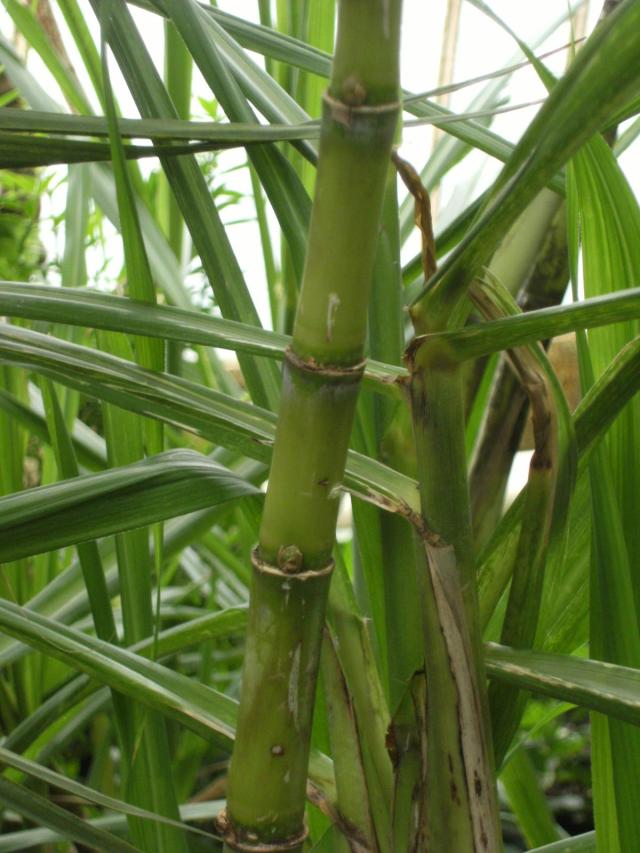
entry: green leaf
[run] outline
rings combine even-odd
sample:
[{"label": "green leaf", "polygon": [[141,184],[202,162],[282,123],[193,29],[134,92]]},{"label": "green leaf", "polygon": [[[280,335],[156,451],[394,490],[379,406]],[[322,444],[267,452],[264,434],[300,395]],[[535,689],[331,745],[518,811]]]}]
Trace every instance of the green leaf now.
[{"label": "green leaf", "polygon": [[[580,494],[580,482],[584,477],[589,456],[626,403],[640,390],[640,339],[628,344],[611,363],[597,382],[584,397],[573,415],[578,453],[578,486],[575,494]],[[486,626],[509,580],[509,570],[518,538],[524,499],[522,491],[509,509],[479,559],[479,587],[481,623]],[[551,559],[555,565],[549,567],[547,588],[544,595],[551,608],[562,605],[576,596],[577,586],[568,584],[566,567],[575,562],[575,558],[565,560],[562,553]],[[582,529],[583,537],[575,554],[584,552],[583,544],[588,540],[589,531]],[[573,582],[578,585],[585,579],[579,572]],[[549,628],[548,620],[553,620],[552,614],[547,612],[544,625]],[[577,521],[585,521],[584,510]],[[543,630],[539,637],[546,637]]]},{"label": "green leaf", "polygon": [[100,58],[86,21],[86,17],[76,0],[58,0],[57,4],[63,15],[90,80],[94,90],[102,106],[104,107],[103,96],[103,85]]},{"label": "green leaf", "polygon": [[490,643],[486,648],[486,668],[490,677],[532,692],[580,705],[635,725],[640,725],[640,670],[604,662],[522,649],[515,649]]},{"label": "green leaf", "polygon": [[[233,448],[252,458],[264,461],[269,459],[274,434],[275,420],[273,414],[257,407],[176,377],[149,372],[127,361],[24,329],[6,325],[0,332],[0,352],[5,359],[29,366],[81,391],[134,412],[157,418],[181,428],[186,428],[227,447]],[[344,487],[358,496],[405,515],[410,515],[418,506],[417,485],[414,481],[375,460],[350,451]]]},{"label": "green leaf", "polygon": [[38,53],[60,87],[63,94],[71,106],[79,112],[90,112],[90,106],[72,69],[66,67],[48,35],[37,18],[32,8],[21,4],[16,0],[3,0],[5,7],[11,16],[18,30]]},{"label": "green leaf", "polygon": [[[146,306],[134,300],[78,288],[58,288],[18,282],[0,282],[0,309],[5,315],[61,323],[71,323],[84,327],[99,328],[139,335],[151,335],[170,340],[234,350],[281,360],[291,341],[291,337],[254,326],[205,314],[164,305]],[[364,378],[373,388],[391,396],[399,397],[398,380],[407,376],[404,367],[368,360]]]},{"label": "green leaf", "polygon": [[[319,122],[310,120],[304,123],[259,125],[247,122],[223,122],[191,121],[175,118],[160,119],[151,117],[141,119],[117,118],[117,126],[122,138],[139,138],[167,142],[189,142],[196,141],[217,143],[222,147],[232,147],[263,143],[319,138],[320,130]],[[109,137],[109,124],[107,118],[94,115],[73,115],[36,109],[27,110],[6,107],[2,109],[3,123],[3,136],[10,138],[11,132],[40,133],[64,136],[86,136]]]},{"label": "green leaf", "polygon": [[502,768],[500,779],[505,788],[508,800],[528,845],[533,846],[552,842],[560,838],[560,831],[552,816],[549,804],[542,790],[538,775],[524,745],[515,751]]},{"label": "green leaf", "polygon": [[[6,601],[0,601],[0,624],[5,631],[47,654],[62,660],[74,669],[79,670],[177,721],[206,739],[228,746],[233,737],[237,706],[234,700],[205,685],[195,682],[183,675],[133,653],[74,630]],[[310,774],[312,779],[331,796],[332,770],[327,758],[315,752],[311,759]]]},{"label": "green leaf", "polygon": [[[0,852],[5,853],[16,853],[45,844],[54,844],[65,840],[65,836],[52,828],[48,827],[4,833],[0,838]],[[183,821],[204,821],[209,822],[215,818],[223,807],[224,801],[212,800],[202,803],[189,803],[180,807],[180,814]],[[127,831],[125,815],[114,814],[86,821],[87,825],[97,829],[110,831],[119,836],[125,835]]]},{"label": "green leaf", "polygon": [[640,288],[631,288],[594,296],[573,304],[555,306],[526,312],[501,319],[466,326],[462,329],[439,333],[438,338],[450,345],[456,357],[462,360],[475,358],[537,341],[541,341],[581,329],[596,328],[630,321],[640,317]]},{"label": "green leaf", "polygon": [[31,790],[0,777],[0,796],[4,806],[11,808],[30,820],[54,829],[59,832],[62,838],[79,842],[91,848],[114,851],[114,853],[130,853],[139,849],[109,833],[92,826],[69,811],[58,806]]},{"label": "green leaf", "polygon": [[[258,123],[239,86],[228,68],[218,47],[220,39],[215,37],[222,30],[215,21],[209,18],[194,0],[164,0],[164,6],[178,29],[211,90],[230,120]],[[309,197],[296,173],[283,154],[274,147],[250,149],[247,152],[277,217],[280,227],[288,242],[297,276],[301,280],[306,250],[306,241],[311,205]]]},{"label": "green leaf", "polygon": [[323,684],[326,700],[338,798],[337,803],[341,813],[350,825],[350,831],[370,847],[375,845],[372,817],[370,813],[366,779],[354,711],[343,672],[335,648],[336,642],[327,631],[324,640],[321,658]]},{"label": "green leaf", "polygon": [[[0,408],[17,420],[33,434],[47,443],[52,443],[45,417],[41,399],[31,387],[32,394],[30,404],[26,404],[5,390],[0,389]],[[80,465],[89,470],[100,470],[104,468],[106,463],[106,454],[103,439],[81,421],[75,419],[71,433],[71,439]]]},{"label": "green leaf", "polygon": [[[161,157],[161,163],[183,215],[223,316],[260,326],[258,316],[234,253],[195,157],[169,158]],[[113,0],[115,9],[108,43],[120,66],[142,116],[177,118],[176,113],[142,38],[135,25],[126,4],[121,0]],[[279,394],[279,383],[273,364],[258,364],[250,357],[241,356],[240,361],[250,393],[257,404],[272,408]],[[98,14],[101,5],[92,0]]]},{"label": "green leaf", "polygon": [[174,450],[119,468],[112,468],[100,473],[87,475],[0,498],[0,533],[2,540],[0,559],[7,560],[101,537],[115,532],[141,527],[153,522],[243,497],[261,494],[258,489],[200,454],[186,450]]},{"label": "green leaf", "polygon": [[[635,58],[640,48],[640,5],[626,1],[604,20],[578,54],[570,68],[554,88],[546,102],[521,139],[495,184],[482,214],[475,222],[463,241],[431,280],[424,295],[430,306],[438,300],[438,312],[444,317],[462,295],[478,269],[488,258],[505,232],[533,198],[582,145],[607,122],[609,116],[635,92],[637,85]],[[431,324],[439,322],[425,304],[420,310],[429,315]]]},{"label": "green leaf", "polygon": [[[237,607],[207,614],[161,632],[158,639],[149,637],[130,646],[130,651],[148,658],[155,652],[157,658],[169,656],[192,646],[202,644],[217,638],[228,638],[241,631],[247,626],[247,607]],[[87,697],[94,697],[98,705],[109,698],[108,691],[87,675],[82,674],[72,678],[54,692],[31,714],[18,724],[5,740],[5,747],[17,751],[23,751],[29,746],[48,728]]]},{"label": "green leaf", "polygon": [[[622,411],[606,438],[591,457],[589,469],[592,511],[590,642],[592,656],[629,666],[640,666],[640,642],[638,638],[640,587],[632,569],[640,553],[635,504],[640,481],[640,459],[637,452],[638,401],[633,399]],[[577,284],[578,237],[580,233],[585,293],[604,293],[616,287],[622,289],[636,284],[640,273],[640,208],[604,139],[596,138],[575,156],[569,175],[569,216],[574,294]],[[637,731],[614,720],[593,718],[593,758],[596,771],[594,791],[596,826],[610,848],[624,850],[640,845],[640,819],[626,782],[640,767],[640,737]],[[608,364],[626,342],[638,335],[640,324],[632,322],[590,333],[588,347],[584,335],[578,338],[582,385],[589,386]]]},{"label": "green leaf", "polygon": [[[15,133],[5,133],[0,131],[0,168],[7,169],[34,168],[57,164],[92,163],[112,160],[112,153],[109,145],[104,143],[29,136]],[[174,157],[234,147],[226,143],[194,143],[178,145],[128,145],[124,153],[127,160],[133,160],[151,157]]]},{"label": "green leaf", "polygon": [[595,832],[591,832],[570,838],[565,839],[540,847],[531,850],[530,853],[596,853],[597,848]]},{"label": "green leaf", "polygon": [[[104,570],[96,542],[86,542],[78,545],[78,555],[97,633],[100,638],[113,643],[117,636]],[[78,477],[78,467],[72,443],[66,427],[53,383],[45,378],[42,383],[44,404],[58,470],[63,479]]]},{"label": "green leaf", "polygon": [[[136,201],[150,261],[157,281],[170,302],[186,308],[191,306],[191,300],[182,284],[182,274],[175,255],[168,244],[145,204],[138,197]],[[0,35],[0,57],[15,84],[20,87],[20,92],[30,104],[38,109],[56,113],[60,113],[60,108],[41,87],[38,82],[22,63],[11,46]],[[92,192],[99,206],[117,228],[119,223],[113,175],[106,166],[92,165],[90,171]]]},{"label": "green leaf", "polygon": [[96,790],[49,769],[41,764],[31,761],[8,750],[0,747],[0,763],[16,769],[33,778],[38,779],[83,800],[123,814],[138,817],[172,826],[211,838],[210,834],[196,828],[180,822],[171,820],[161,815],[142,809],[120,800],[107,796]]}]

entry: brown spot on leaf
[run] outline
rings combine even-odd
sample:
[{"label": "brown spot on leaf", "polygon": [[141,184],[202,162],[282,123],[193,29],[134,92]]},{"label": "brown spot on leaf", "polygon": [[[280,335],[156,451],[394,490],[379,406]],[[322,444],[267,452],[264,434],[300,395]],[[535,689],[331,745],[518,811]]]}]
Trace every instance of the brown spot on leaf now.
[{"label": "brown spot on leaf", "polygon": [[399,752],[396,731],[392,722],[387,729],[385,740],[385,746],[390,757],[393,767],[397,768],[399,761]]},{"label": "brown spot on leaf", "polygon": [[482,783],[477,772],[478,771],[474,771],[474,787],[475,793],[478,798],[482,795]]}]

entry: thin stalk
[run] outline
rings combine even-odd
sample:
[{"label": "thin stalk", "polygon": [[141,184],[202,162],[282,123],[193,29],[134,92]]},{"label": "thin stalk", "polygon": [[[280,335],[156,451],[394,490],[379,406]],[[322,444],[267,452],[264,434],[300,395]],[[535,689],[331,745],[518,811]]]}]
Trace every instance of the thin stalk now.
[{"label": "thin stalk", "polygon": [[[384,632],[378,629],[385,641],[384,656],[388,701],[392,718],[386,729],[393,767],[392,832],[391,850],[416,851],[424,849],[424,804],[425,736],[423,649],[420,602],[415,571],[414,531],[406,519],[371,506],[366,510],[377,515],[377,524],[369,526],[378,533],[380,558],[371,562],[369,588],[377,589],[381,604],[381,616],[373,618],[373,625],[383,621]],[[373,298],[370,308],[370,355],[400,365],[404,349],[404,323],[396,169],[390,164],[373,284]],[[400,402],[378,397],[370,399],[375,443],[374,454],[395,469],[415,478],[415,450],[412,439],[411,417],[406,396]],[[370,531],[362,531],[362,535],[371,535]],[[383,583],[378,582],[381,571]],[[379,809],[373,808],[377,818]]]},{"label": "thin stalk", "polygon": [[500,851],[501,839],[481,643],[477,612],[477,599],[466,471],[462,369],[438,358],[438,353],[423,345],[409,351],[412,378],[410,383],[422,508],[425,524],[422,551],[418,548],[418,574],[421,587],[427,692],[427,760],[426,803],[427,849],[436,853],[447,850]]},{"label": "thin stalk", "polygon": [[[445,88],[443,92],[435,98],[436,102],[444,107],[448,107],[450,103],[450,93],[446,90],[447,84],[451,84],[454,78],[455,61],[460,28],[460,16],[462,4],[461,0],[448,0],[446,15],[441,43],[441,51],[438,76],[438,88]],[[437,144],[444,133],[442,129],[434,126],[432,136],[431,151],[435,153]],[[439,184],[433,189],[432,200],[434,214],[439,210],[440,188]]]},{"label": "thin stalk", "polygon": [[[437,335],[415,338],[406,355],[410,373],[409,389],[413,420],[422,516],[417,525],[421,540],[416,561],[421,598],[426,680],[426,780],[423,818],[426,832],[426,848],[432,853],[453,850],[493,853],[502,849],[490,725],[479,619],[466,461],[463,374],[461,364],[447,355],[447,345],[440,342]],[[396,157],[396,166],[415,200],[415,220],[421,232],[423,265],[427,282],[435,271],[435,254],[429,197],[413,167]],[[429,325],[430,318],[419,312],[412,318],[417,331],[438,332],[442,325]]]},{"label": "thin stalk", "polygon": [[[415,672],[422,668],[422,645],[419,608],[415,575],[406,569],[414,563],[414,536],[410,525],[402,517],[377,509],[379,522],[383,583],[380,591],[384,598],[388,700],[390,709],[394,714]],[[370,355],[391,364],[401,365],[405,345],[404,338],[405,317],[402,302],[402,293],[396,169],[390,164],[373,283],[373,298],[370,310]],[[375,456],[394,469],[415,478],[415,451],[412,445],[412,433],[408,400],[404,395],[400,402],[378,396],[372,400],[373,417],[376,443]]]},{"label": "thin stalk", "polygon": [[331,81],[324,103],[318,174],[304,277],[291,348],[284,367],[282,398],[270,477],[254,567],[242,691],[235,748],[230,767],[225,841],[227,851],[258,843],[268,850],[301,850],[305,839],[304,814],[309,743],[323,623],[330,580],[338,503],[334,488],[341,482],[362,370],[368,303],[390,149],[398,116],[398,51],[401,0],[343,0],[340,8],[337,43]]},{"label": "thin stalk", "polygon": [[277,321],[280,313],[279,306],[281,299],[281,294],[278,288],[278,272],[274,255],[272,238],[269,228],[267,213],[267,207],[260,182],[254,167],[248,162],[247,167],[249,172],[259,234],[266,280],[269,297],[272,323],[277,327]]},{"label": "thin stalk", "polygon": [[[165,62],[164,75],[168,93],[175,106],[178,116],[182,119],[189,120],[190,114],[192,71],[192,62],[191,57],[173,23],[167,20],[165,24]],[[160,214],[164,228],[167,234],[169,244],[181,265],[183,260],[183,245],[184,223],[179,206],[172,194],[166,178],[162,175],[160,198],[161,205]]]},{"label": "thin stalk", "polygon": [[[175,107],[177,115],[182,119],[188,120],[190,116],[191,86],[192,78],[192,59],[173,23],[168,20],[164,20],[165,44],[164,78],[167,91]],[[183,242],[185,235],[184,222],[180,208],[163,171],[158,176],[158,184],[156,196],[157,215],[168,242],[176,257],[181,271],[185,268],[185,254]],[[168,371],[180,376],[181,372],[183,346],[181,342],[171,342],[166,347]]]}]

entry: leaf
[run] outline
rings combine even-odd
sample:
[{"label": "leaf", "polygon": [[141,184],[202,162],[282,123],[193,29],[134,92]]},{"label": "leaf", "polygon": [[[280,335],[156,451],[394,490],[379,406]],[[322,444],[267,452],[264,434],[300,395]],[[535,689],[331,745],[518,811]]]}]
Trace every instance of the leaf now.
[{"label": "leaf", "polygon": [[[194,60],[223,110],[232,121],[258,122],[227,65],[218,47],[221,28],[192,0],[165,0],[164,5],[182,36]],[[287,239],[297,277],[301,281],[306,249],[306,239],[311,207],[311,203],[303,185],[288,160],[274,145],[266,148],[249,149],[247,153],[270,201],[283,233]]]},{"label": "leaf", "polygon": [[[179,205],[223,316],[260,326],[259,319],[239,265],[195,157],[169,158],[161,157],[160,161]],[[134,23],[127,6],[122,0],[112,0],[114,11],[109,39],[109,45],[116,58],[143,117],[176,118],[176,113],[143,40]],[[273,365],[256,363],[251,357],[240,356],[240,361],[249,391],[257,404],[272,408],[278,398],[279,382]],[[92,0],[92,4],[99,15],[100,4]]]},{"label": "leaf", "polygon": [[66,67],[59,54],[37,18],[32,8],[21,4],[16,0],[3,0],[5,7],[11,16],[18,30],[28,42],[38,53],[46,66],[53,76],[70,105],[79,112],[89,112],[89,104],[77,78],[71,69]]},{"label": "leaf", "polygon": [[355,715],[344,675],[335,649],[336,641],[329,633],[325,632],[321,661],[323,683],[327,705],[327,710],[338,797],[337,804],[341,814],[349,824],[349,832],[354,841],[372,849],[375,845],[372,818],[370,813],[366,778],[357,730]]},{"label": "leaf", "polygon": [[[25,850],[45,844],[53,844],[65,840],[65,836],[53,829],[41,827],[14,832],[8,832],[0,836],[0,852],[5,853],[20,853]],[[202,803],[190,803],[180,807],[180,814],[183,821],[210,821],[215,819],[224,805],[224,801],[213,800]],[[103,830],[109,830],[120,836],[127,832],[125,815],[114,814],[86,821],[87,825]]]},{"label": "leaf", "polygon": [[[606,438],[591,457],[589,469],[592,511],[590,646],[593,656],[628,666],[640,666],[640,644],[638,638],[640,587],[632,569],[640,553],[635,504],[640,478],[640,459],[637,454],[638,401],[632,400],[620,414]],[[596,138],[575,157],[569,174],[569,214],[574,294],[577,284],[578,236],[580,232],[585,292],[589,295],[636,284],[640,271],[640,208],[604,139]],[[597,830],[611,849],[627,850],[640,844],[640,819],[626,781],[640,768],[640,734],[620,722],[593,717],[593,757],[596,773],[594,791]],[[577,337],[582,384],[588,387],[609,361],[640,329],[638,322],[590,333],[588,347],[584,335]],[[609,630],[613,620],[617,630]]]},{"label": "leaf", "polygon": [[[126,650],[81,633],[6,601],[0,601],[0,624],[5,631],[49,655],[64,661],[74,669],[79,670],[171,718],[175,719],[207,740],[211,739],[227,747],[233,737],[237,706],[234,700],[205,685],[195,682],[183,675]],[[311,757],[310,776],[331,797],[332,771],[327,758],[315,752]]]},{"label": "leaf", "polygon": [[[526,648],[533,644],[538,627],[548,551],[554,545],[562,552],[566,541],[568,510],[575,482],[576,446],[573,424],[564,394],[544,350],[538,345],[510,350],[512,366],[530,399],[534,436],[534,452],[531,460],[523,507],[523,522],[511,572],[511,584],[501,631],[501,643]],[[526,703],[526,696],[503,686],[494,684],[488,689],[493,728],[496,763],[500,766],[516,731]],[[492,278],[481,287],[474,285],[471,292],[474,302],[484,316],[492,319],[501,314],[517,315],[519,310],[512,296]]]},{"label": "leaf", "polygon": [[555,306],[526,312],[504,318],[466,326],[461,329],[438,333],[439,339],[450,345],[457,358],[464,359],[475,358],[537,341],[541,341],[581,329],[594,328],[627,322],[640,317],[640,288],[630,288],[591,297],[572,304]]},{"label": "leaf", "polygon": [[51,770],[41,764],[31,761],[0,747],[0,764],[4,764],[22,772],[27,775],[66,792],[83,800],[123,814],[137,817],[173,826],[211,838],[210,834],[181,822],[172,820],[161,815],[142,809],[120,800],[107,796],[96,790]]},{"label": "leaf", "polygon": [[[160,633],[156,645],[156,638],[149,637],[131,646],[130,651],[148,658],[155,652],[157,658],[169,656],[192,646],[207,642],[220,637],[227,638],[243,630],[247,622],[247,610],[246,605],[206,614],[181,625],[166,629]],[[6,739],[5,746],[15,752],[27,749],[45,731],[52,726],[63,716],[89,697],[94,697],[98,705],[110,698],[107,690],[87,675],[82,674],[73,677],[55,691],[31,714],[19,723]]]},{"label": "leaf", "polygon": [[[112,153],[108,144],[103,143],[28,136],[14,133],[6,134],[0,131],[0,169],[13,169],[34,168],[57,164],[93,163],[112,160]],[[132,160],[158,156],[171,157],[180,156],[233,147],[224,143],[187,143],[180,145],[128,145],[124,153],[127,160]]]},{"label": "leaf", "polygon": [[[580,494],[580,482],[584,477],[589,456],[626,403],[640,390],[640,338],[626,346],[611,363],[605,372],[584,397],[573,415],[578,455],[578,476],[576,494]],[[519,532],[524,496],[522,491],[509,509],[479,559],[479,587],[481,623],[486,626],[508,581],[508,575]],[[566,565],[575,564],[575,556],[565,562],[561,554],[551,557],[553,565],[548,567],[548,584],[544,594],[549,606],[543,605],[545,623],[547,630],[554,615],[548,610],[576,596],[576,586],[568,584]],[[589,534],[582,529],[583,537],[576,553],[582,553]],[[576,520],[584,521],[584,513]],[[547,633],[543,630],[539,637],[545,637]],[[577,583],[581,579],[578,572]]]},{"label": "leaf", "polygon": [[486,666],[489,676],[520,688],[585,707],[633,724],[640,725],[640,670],[604,662],[537,651],[512,648],[491,643],[486,645]]},{"label": "leaf", "polygon": [[581,835],[554,842],[531,850],[530,853],[596,853],[597,848],[596,843],[596,832],[590,832]]},{"label": "leaf", "polygon": [[529,846],[538,845],[555,841],[561,836],[558,825],[554,821],[549,804],[545,797],[538,774],[524,746],[515,750],[502,767],[500,779],[505,788],[508,801]]},{"label": "leaf", "polygon": [[0,777],[0,795],[3,805],[16,811],[31,820],[57,830],[63,838],[73,840],[95,849],[109,850],[115,853],[130,853],[139,849],[109,833],[91,826],[71,812],[56,805],[35,792]]},{"label": "leaf", "polygon": [[[78,545],[77,549],[97,636],[112,643],[117,639],[117,633],[109,596],[106,579],[99,551],[95,542],[86,542]],[[64,479],[77,477],[79,472],[75,455],[53,383],[45,378],[42,383],[44,404],[59,475]]]},{"label": "leaf", "polygon": [[[291,340],[290,336],[242,323],[205,314],[164,305],[149,306],[134,300],[90,290],[53,287],[16,282],[0,282],[0,309],[6,315],[125,332],[138,335],[151,335],[177,341],[235,350],[282,360]],[[391,396],[399,397],[398,380],[408,375],[403,367],[368,360],[364,379],[373,388]]]},{"label": "leaf", "polygon": [[[37,436],[47,443],[51,441],[40,396],[32,386],[30,404],[27,405],[7,391],[0,389],[0,408],[24,425],[33,435]],[[71,439],[80,465],[90,470],[100,470],[104,468],[106,463],[106,454],[103,439],[83,422],[75,419],[71,435]]]},{"label": "leaf", "polygon": [[[614,13],[606,18],[583,47],[567,72],[556,85],[546,102],[521,139],[494,186],[486,206],[462,242],[430,281],[428,291],[422,293],[431,307],[437,300],[439,316],[445,317],[464,292],[481,264],[486,261],[506,231],[533,198],[582,145],[607,122],[609,116],[633,94],[637,86],[635,59],[640,48],[640,6],[634,3],[623,3]],[[441,322],[424,304],[419,311],[429,313],[431,327]]]},{"label": "leaf", "polygon": [[[257,407],[176,377],[153,373],[124,360],[24,329],[6,325],[0,332],[0,353],[5,358],[54,376],[56,380],[134,412],[161,419],[178,427],[192,430],[220,444],[237,450],[250,457],[264,461],[268,460],[273,439],[275,422],[273,414]],[[370,458],[350,451],[344,485],[347,490],[388,509],[408,515],[418,506],[416,482]]]},{"label": "leaf", "polygon": [[0,559],[7,560],[101,537],[115,532],[141,527],[150,523],[239,498],[261,494],[258,489],[200,454],[186,450],[174,450],[119,468],[112,468],[100,473],[87,475],[0,498],[0,537]]}]

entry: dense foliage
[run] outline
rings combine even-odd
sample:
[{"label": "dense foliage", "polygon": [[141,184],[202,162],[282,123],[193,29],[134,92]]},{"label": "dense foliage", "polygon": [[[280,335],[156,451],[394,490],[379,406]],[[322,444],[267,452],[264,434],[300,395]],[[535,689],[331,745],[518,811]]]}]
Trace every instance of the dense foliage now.
[{"label": "dense foliage", "polygon": [[[456,83],[416,96],[399,88],[401,0],[260,0],[260,25],[196,0],[2,0],[20,39],[0,38],[0,529],[0,850],[53,849],[402,851],[595,850],[640,850],[640,818],[633,782],[640,775],[640,530],[636,519],[640,478],[640,207],[617,160],[639,134],[640,2],[611,3],[589,38],[570,47],[566,72],[557,79],[532,48],[511,34],[548,94],[516,144],[489,128],[514,65],[490,75],[466,113],[453,113],[436,99]],[[432,200],[477,150],[505,165],[480,195],[464,182],[442,215]],[[576,341],[580,400],[571,412],[549,341],[565,335]],[[417,123],[439,127],[428,162],[409,164],[392,144]],[[505,500],[512,463],[522,443],[533,449],[526,483],[515,500]],[[165,68],[157,71],[143,21],[163,22]],[[245,276],[250,254],[259,255],[263,293]],[[229,239],[237,220],[248,221],[246,244]],[[122,118],[125,87],[139,116]],[[51,87],[34,74],[32,57],[45,64]],[[455,44],[455,3],[450,3],[447,36]],[[501,28],[506,26],[482,2],[472,2]]]}]

